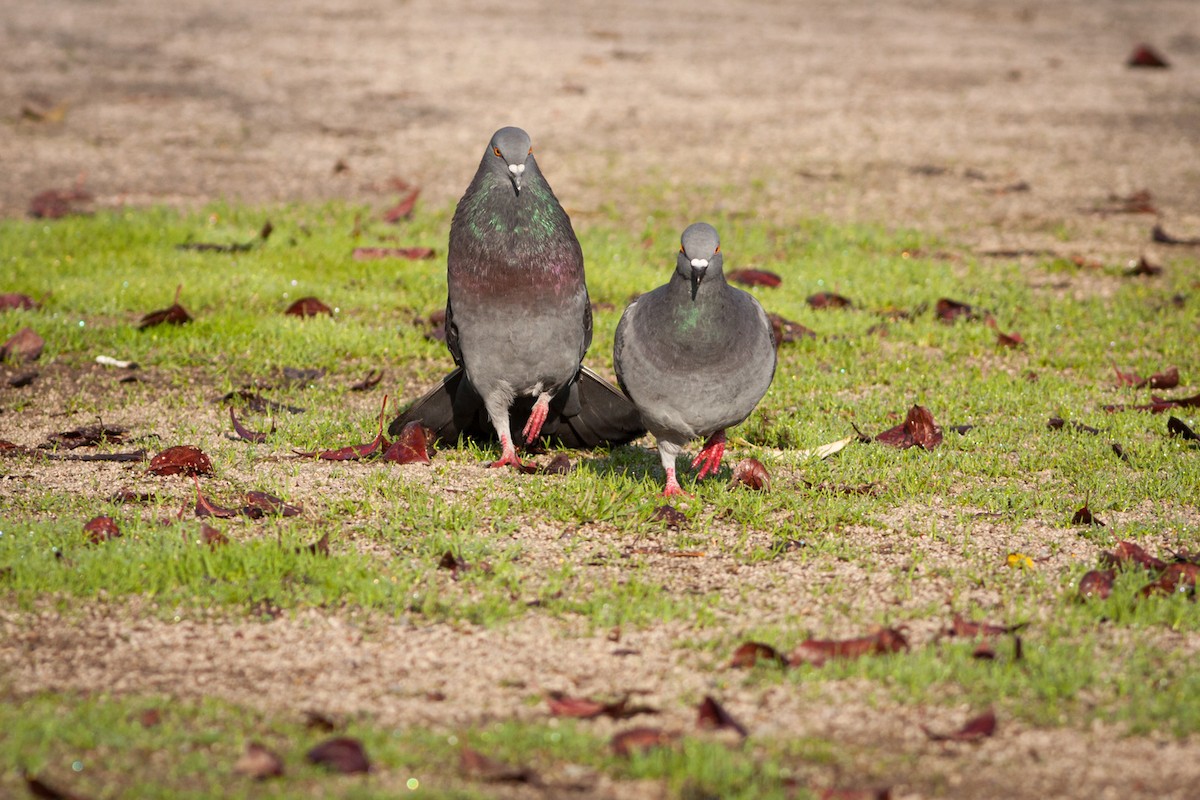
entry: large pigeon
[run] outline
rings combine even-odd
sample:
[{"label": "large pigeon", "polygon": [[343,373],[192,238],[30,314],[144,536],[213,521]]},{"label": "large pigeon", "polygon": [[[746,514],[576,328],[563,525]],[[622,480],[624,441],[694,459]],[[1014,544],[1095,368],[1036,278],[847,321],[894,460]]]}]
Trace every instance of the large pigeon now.
[{"label": "large pigeon", "polygon": [[765,394],[773,378],[776,362],[772,327],[760,304],[749,294],[726,283],[718,233],[711,225],[696,222],[683,232],[675,270],[668,283],[638,298],[625,311],[616,330],[614,354],[618,382],[640,411],[647,428],[655,436],[666,477],[664,495],[683,494],[675,473],[675,460],[682,447],[694,438],[707,437],[706,443],[692,463],[700,479],[719,470],[725,447],[725,430],[745,420]]},{"label": "large pigeon", "polygon": [[503,452],[493,467],[510,465],[523,470],[510,423],[518,424],[525,443],[533,444],[543,433],[569,447],[591,447],[628,442],[645,432],[635,407],[615,388],[580,363],[592,339],[592,314],[585,281],[582,251],[569,219],[537,166],[528,133],[514,126],[495,131],[472,182],[459,202],[451,225],[448,255],[448,292],[445,327],[447,344],[458,368],[393,422],[389,429],[395,435],[408,422],[418,420],[446,442],[463,435],[482,440],[498,437]]}]

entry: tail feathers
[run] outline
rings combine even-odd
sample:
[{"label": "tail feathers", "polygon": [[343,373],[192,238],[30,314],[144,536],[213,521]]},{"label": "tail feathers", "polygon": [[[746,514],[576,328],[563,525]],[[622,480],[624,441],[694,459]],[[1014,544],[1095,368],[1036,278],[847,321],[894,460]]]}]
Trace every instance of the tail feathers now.
[{"label": "tail feathers", "polygon": [[[578,413],[568,416],[563,413],[563,403],[552,403],[542,430],[542,439],[550,443],[577,449],[589,449],[604,445],[616,445],[632,441],[646,432],[637,409],[620,391],[590,369],[582,367],[577,381]],[[469,384],[462,385],[465,377],[461,368],[457,368],[392,421],[388,432],[395,437],[408,422],[417,421],[434,432],[437,439],[445,443],[456,443],[461,436],[478,442],[496,442],[497,436],[481,400]],[[524,428],[532,409],[534,398],[518,398],[510,411],[510,429],[519,432]]]}]

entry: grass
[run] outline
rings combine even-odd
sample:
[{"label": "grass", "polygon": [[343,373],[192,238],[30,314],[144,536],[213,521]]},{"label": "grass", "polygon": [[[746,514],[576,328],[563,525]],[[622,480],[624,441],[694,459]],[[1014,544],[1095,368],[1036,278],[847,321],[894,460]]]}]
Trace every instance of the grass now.
[{"label": "grass", "polygon": [[[1184,666],[1200,625],[1189,597],[1136,599],[1145,576],[1123,573],[1110,600],[1079,604],[1073,587],[1099,551],[1128,538],[1152,550],[1200,547],[1200,449],[1166,435],[1166,417],[1135,411],[1105,413],[1104,404],[1147,403],[1150,392],[1116,386],[1113,365],[1147,375],[1177,365],[1184,384],[1170,395],[1195,394],[1200,356],[1194,345],[1195,258],[1172,258],[1160,278],[1140,279],[1051,260],[1037,268],[977,258],[916,233],[804,220],[786,226],[740,217],[716,218],[729,268],[752,266],[781,274],[781,288],[753,290],[767,308],[816,330],[820,336],[783,346],[774,385],[758,411],[732,434],[734,456],[756,455],[772,473],[772,493],[729,492],[721,479],[692,486],[682,531],[653,520],[661,479],[654,451],[638,445],[576,457],[572,475],[528,478],[477,470],[493,451],[471,444],[441,452],[429,468],[296,460],[289,453],[367,441],[374,435],[381,393],[390,394],[389,414],[450,367],[445,350],[412,322],[444,304],[444,246],[449,210],[423,211],[399,227],[371,221],[371,210],[333,204],[256,209],[215,205],[199,213],[135,210],[48,222],[0,220],[1,289],[41,298],[41,310],[0,312],[0,338],[31,325],[48,343],[38,368],[56,388],[51,401],[31,390],[6,390],[3,438],[20,438],[19,415],[34,414],[39,429],[131,420],[139,448],[198,442],[216,464],[203,490],[221,504],[252,488],[306,503],[301,518],[216,522],[235,544],[215,551],[196,545],[192,484],[111,465],[42,463],[0,458],[0,593],[19,610],[145,596],[159,615],[365,610],[384,619],[500,625],[530,615],[583,624],[586,631],[680,623],[691,632],[677,645],[722,660],[744,638],[765,638],[786,648],[807,636],[849,635],[875,624],[920,624],[954,609],[996,621],[1031,620],[1022,664],[978,663],[962,643],[931,644],[907,655],[748,678],[804,686],[863,680],[901,702],[993,704],[1036,725],[1082,725],[1099,717],[1142,731],[1200,732],[1200,686]],[[613,329],[628,298],[666,280],[679,232],[670,213],[628,227],[616,213],[580,227],[592,300],[614,306],[597,312],[589,365],[609,371]],[[926,405],[947,434],[932,453],[853,443],[823,462],[797,453],[860,431],[872,435],[899,423],[912,404]],[[264,444],[229,441],[227,411],[213,398],[247,386],[306,411],[272,416],[277,429]],[[739,571],[738,578],[694,587],[685,561],[662,556],[694,549]],[[354,247],[397,244],[437,248],[429,261],[355,261]],[[943,324],[931,310],[941,296],[986,308],[997,322]],[[193,324],[137,331],[140,315],[169,305],[178,287]],[[269,240],[238,254],[183,252],[177,243],[251,241],[268,217],[275,227]],[[86,545],[81,524],[96,514],[113,514],[125,536],[101,546]],[[92,363],[99,353],[139,362],[145,383],[122,384]],[[291,301],[313,294],[335,308],[334,317],[300,320],[281,313]],[[644,766],[683,793],[698,778],[684,761]],[[115,506],[103,499],[124,483],[156,495],[146,506]],[[817,291],[836,291],[854,300],[850,309],[818,312],[804,301]],[[44,696],[30,701],[36,728],[67,708]],[[280,383],[285,367],[327,370],[305,387]],[[372,394],[349,392],[349,386],[376,367],[388,375]],[[1100,435],[1046,428],[1051,415],[1101,428]],[[1071,516],[1086,501],[1106,527],[1072,527]],[[447,550],[474,566],[456,577],[437,565]],[[1017,550],[1038,560],[1033,570],[1009,570],[1004,555]],[[303,550],[327,531],[333,542],[328,559]],[[998,348],[996,329],[1023,335],[1023,348]],[[240,410],[248,427],[268,429],[267,416]],[[751,763],[732,755],[722,774],[734,775]],[[1172,412],[1195,428],[1200,420],[1192,407]],[[1045,288],[1047,274],[1071,288]],[[184,507],[184,522],[165,526]]]}]

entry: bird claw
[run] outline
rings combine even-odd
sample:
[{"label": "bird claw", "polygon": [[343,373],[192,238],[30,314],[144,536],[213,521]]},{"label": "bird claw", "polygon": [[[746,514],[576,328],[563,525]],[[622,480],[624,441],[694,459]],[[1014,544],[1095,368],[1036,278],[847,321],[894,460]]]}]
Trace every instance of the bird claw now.
[{"label": "bird claw", "polygon": [[726,438],[723,430],[715,433],[710,437],[692,463],[693,468],[700,468],[696,478],[701,479],[709,475],[716,474],[720,467],[725,448]]},{"label": "bird claw", "polygon": [[529,474],[536,471],[536,467],[522,462],[517,455],[515,448],[507,437],[501,439],[502,451],[501,457],[497,460],[488,464],[488,468],[499,468],[507,466],[513,466],[518,472]]},{"label": "bird claw", "polygon": [[548,415],[549,394],[542,394],[534,405],[522,433],[526,444],[532,444],[539,436],[543,425]]},{"label": "bird claw", "polygon": [[684,492],[678,482],[674,468],[667,471],[666,484],[662,493],[662,497],[670,497],[675,496],[686,497],[690,497],[689,493]]}]

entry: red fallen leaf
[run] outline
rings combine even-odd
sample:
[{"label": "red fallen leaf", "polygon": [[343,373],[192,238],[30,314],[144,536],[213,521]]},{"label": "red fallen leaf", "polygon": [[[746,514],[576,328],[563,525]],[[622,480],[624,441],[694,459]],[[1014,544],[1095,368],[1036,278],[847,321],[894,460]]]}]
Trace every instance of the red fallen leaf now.
[{"label": "red fallen leaf", "polygon": [[955,614],[949,633],[954,636],[973,637],[980,636],[989,637],[1014,633],[1025,627],[1029,623],[1020,623],[1008,626],[1004,626],[983,622],[975,622],[964,619],[961,614]]},{"label": "red fallen leaf", "polygon": [[1169,67],[1169,63],[1150,45],[1143,43],[1136,46],[1126,61],[1127,66],[1135,68],[1154,68],[1163,69]]},{"label": "red fallen leaf", "polygon": [[197,497],[194,509],[195,516],[202,517],[210,516],[218,518],[232,518],[240,515],[240,510],[231,508],[223,507],[215,504],[210,501],[202,494],[198,478],[193,475]]},{"label": "red fallen leaf", "polygon": [[430,464],[430,458],[428,449],[435,435],[431,430],[425,427],[418,421],[414,420],[406,424],[401,430],[396,440],[387,448],[382,457],[384,461],[400,464],[417,463]]},{"label": "red fallen leaf", "polygon": [[47,437],[47,443],[38,447],[43,448],[52,447],[71,450],[81,447],[95,446],[105,442],[116,444],[122,443],[124,434],[128,432],[127,428],[100,424],[86,426],[53,434]]},{"label": "red fallen leaf", "polygon": [[284,765],[282,759],[274,752],[263,745],[255,742],[248,742],[244,752],[235,763],[233,769],[237,773],[258,780],[282,776],[284,772]]},{"label": "red fallen leaf", "polygon": [[996,656],[995,650],[990,641],[985,639],[979,642],[972,653],[972,658],[982,660],[995,660]]},{"label": "red fallen leaf", "polygon": [[783,343],[790,343],[805,338],[817,338],[817,334],[802,324],[787,319],[776,313],[769,313],[768,317],[772,327],[774,341],[777,349]]},{"label": "red fallen leaf", "polygon": [[1155,224],[1152,230],[1152,240],[1159,243],[1169,245],[1182,245],[1189,246],[1200,245],[1200,238],[1178,238],[1167,233],[1160,224]]},{"label": "red fallen leaf", "polygon": [[1152,193],[1147,189],[1143,188],[1125,196],[1109,195],[1108,201],[1118,204],[1106,210],[1111,212],[1135,214],[1158,214],[1158,209],[1154,206]]},{"label": "red fallen leaf", "polygon": [[39,308],[40,304],[27,295],[16,293],[4,293],[0,295],[0,312],[14,309],[25,310],[30,310]]},{"label": "red fallen leaf", "polygon": [[292,315],[302,317],[310,317],[323,314],[332,316],[333,312],[331,308],[315,297],[309,296],[298,299],[289,306],[284,313],[287,315]]},{"label": "red fallen leaf", "polygon": [[940,298],[935,304],[935,315],[938,320],[947,324],[952,324],[961,318],[969,321],[982,320],[989,324],[994,324],[992,314],[964,303],[947,298]]},{"label": "red fallen leaf", "polygon": [[750,269],[737,269],[726,274],[727,280],[747,286],[779,287],[783,279],[777,274],[766,270]]},{"label": "red fallen leaf", "polygon": [[145,728],[151,728],[156,727],[161,724],[162,718],[161,712],[156,707],[142,711],[137,718],[138,722]]},{"label": "red fallen leaf", "polygon": [[687,522],[687,515],[671,506],[666,504],[656,508],[650,517],[650,521],[659,521],[664,523],[666,527],[678,530],[682,526]]},{"label": "red fallen leaf", "polygon": [[117,538],[122,535],[117,524],[110,516],[97,516],[85,523],[83,529],[87,536],[87,540],[93,544],[99,544]]},{"label": "red fallen leaf", "polygon": [[1186,441],[1200,441],[1200,435],[1197,435],[1188,425],[1178,418],[1171,416],[1168,420],[1167,430],[1170,435],[1180,437]]},{"label": "red fallen leaf", "polygon": [[[1076,422],[1071,422],[1070,427],[1077,431],[1096,435],[1100,433],[1099,429]],[[1058,417],[1050,417],[1047,425],[1048,429],[1057,430],[1063,429],[1066,425],[1066,421]]]},{"label": "red fallen leaf", "polygon": [[22,388],[31,385],[38,376],[38,371],[30,371],[30,372],[12,377],[7,380],[8,387],[16,388]]},{"label": "red fallen leaf", "polygon": [[1136,384],[1135,388],[1143,388],[1148,386],[1153,389],[1172,389],[1177,387],[1180,381],[1179,372],[1177,367],[1173,366],[1162,372],[1155,374],[1144,380]]},{"label": "red fallen leaf", "polygon": [[1160,399],[1155,401],[1152,397],[1152,402],[1148,404],[1129,405],[1123,404],[1111,404],[1102,406],[1104,411],[1110,413],[1114,413],[1127,410],[1148,411],[1155,414],[1162,413],[1171,409],[1180,407],[1178,402]]},{"label": "red fallen leaf", "polygon": [[1125,452],[1123,447],[1118,443],[1112,443],[1111,446],[1112,451],[1123,461],[1130,465],[1131,463],[1128,454]]},{"label": "red fallen leaf", "polygon": [[385,373],[381,370],[372,369],[362,380],[354,384],[349,387],[350,391],[367,391],[375,387],[383,378]]},{"label": "red fallen leaf", "polygon": [[176,245],[176,250],[202,252],[235,253],[247,252],[267,241],[273,231],[273,225],[268,219],[262,227],[258,236],[254,239],[246,242],[236,243],[228,243],[188,242]]},{"label": "red fallen leaf", "polygon": [[303,506],[294,506],[271,494],[264,492],[251,490],[245,493],[245,500],[247,509],[256,509],[266,514],[286,517],[299,516],[303,511]]},{"label": "red fallen leaf", "polygon": [[224,402],[228,403],[234,400],[242,400],[250,410],[260,413],[283,411],[294,414],[303,413],[306,409],[280,403],[263,397],[261,395],[244,390],[233,391],[214,399],[213,402]]},{"label": "red fallen leaf", "polygon": [[747,641],[738,647],[735,651],[728,666],[732,668],[750,668],[761,662],[771,662],[782,667],[787,666],[787,660],[781,653],[771,646],[761,642]]},{"label": "red fallen leaf", "polygon": [[821,292],[809,296],[806,301],[809,306],[815,309],[836,309],[852,307],[854,303],[849,299],[839,294],[828,292]]},{"label": "red fallen leaf", "polygon": [[1072,517],[1071,524],[1076,525],[1092,525],[1102,527],[1106,525],[1092,513],[1086,502],[1084,506],[1077,510]]},{"label": "red fallen leaf", "polygon": [[85,800],[84,796],[55,787],[21,770],[21,773],[30,794],[42,800]]},{"label": "red fallen leaf", "polygon": [[1015,348],[1023,346],[1025,342],[1023,338],[1020,334],[1016,332],[1009,334],[997,331],[997,345],[1001,347]]},{"label": "red fallen leaf", "polygon": [[[225,545],[229,543],[229,539],[217,529],[205,523],[201,523],[201,525],[197,542],[213,549]],[[191,537],[185,531],[182,536],[185,542],[191,541]]]},{"label": "red fallen leaf", "polygon": [[903,449],[918,446],[931,451],[942,442],[943,437],[941,429],[937,426],[928,410],[915,404],[909,411],[905,421],[902,425],[894,427],[876,436],[874,440],[886,445]]},{"label": "red fallen leaf", "polygon": [[994,711],[990,709],[969,720],[957,731],[947,734],[935,733],[922,724],[921,728],[932,741],[976,742],[994,735],[997,727],[997,721]]},{"label": "red fallen leaf", "polygon": [[574,468],[570,461],[569,457],[564,453],[559,453],[544,467],[539,471],[543,474],[564,475],[569,474]]},{"label": "red fallen leaf", "polygon": [[0,348],[0,361],[10,358],[15,360],[32,362],[38,359],[42,353],[45,345],[45,340],[30,327],[24,327],[11,337]]},{"label": "red fallen leaf", "polygon": [[592,699],[566,696],[558,692],[553,692],[546,698],[551,715],[582,719],[590,719],[598,717],[604,714],[609,705]]},{"label": "red fallen leaf", "polygon": [[325,732],[331,732],[337,729],[338,725],[336,721],[330,716],[318,710],[312,709],[308,709],[304,711],[305,723],[305,727],[310,730],[315,730]]},{"label": "red fallen leaf", "polygon": [[112,494],[107,498],[107,502],[115,504],[132,503],[146,503],[154,499],[155,495],[144,492],[139,493],[122,487]]},{"label": "red fallen leaf", "polygon": [[197,447],[186,445],[181,445],[168,448],[155,455],[151,460],[148,470],[151,474],[163,476],[180,474],[193,476],[204,475],[211,475],[213,470],[211,461],[207,455]]},{"label": "red fallen leaf", "polygon": [[1144,385],[1144,382],[1140,375],[1134,372],[1123,372],[1114,361],[1113,366],[1116,377],[1117,386],[1133,386]]},{"label": "red fallen leaf", "polygon": [[330,557],[329,537],[329,533],[325,532],[319,539],[312,543],[303,547],[297,548],[296,552],[306,552],[316,556]]},{"label": "red fallen leaf", "polygon": [[[252,431],[246,428],[237,420],[232,404],[229,408],[232,425],[238,437],[245,440],[257,443],[261,443],[266,441],[268,433]],[[273,421],[270,433],[275,433],[275,428]]]},{"label": "red fallen leaf", "polygon": [[382,406],[379,417],[377,435],[371,442],[364,444],[347,446],[340,448],[321,451],[293,451],[298,457],[315,457],[319,459],[336,461],[355,460],[369,456],[373,454],[382,448],[387,449],[386,440],[383,434],[383,420],[386,410],[388,396],[384,395]]},{"label": "red fallen leaf", "polygon": [[319,744],[308,751],[305,757],[308,762],[324,767],[329,770],[346,774],[365,773],[370,771],[370,763],[361,742],[351,737],[335,737]]},{"label": "red fallen leaf", "polygon": [[385,222],[392,223],[396,223],[403,219],[410,218],[414,210],[416,201],[420,193],[420,188],[414,188],[393,207],[385,211],[382,218]]},{"label": "red fallen leaf", "polygon": [[1173,407],[1187,408],[1194,407],[1200,407],[1200,393],[1195,395],[1183,398],[1170,399],[1151,394],[1151,401],[1155,404],[1169,404]]},{"label": "red fallen leaf", "polygon": [[1194,593],[1200,573],[1200,565],[1192,563],[1173,563],[1168,565],[1158,579],[1143,588],[1140,593],[1143,597],[1155,594],[1172,595],[1178,593]]},{"label": "red fallen leaf", "polygon": [[80,186],[76,186],[73,190],[46,190],[37,194],[31,199],[28,211],[29,215],[35,218],[52,219],[58,219],[69,215],[85,213],[79,206],[92,200],[92,195]]},{"label": "red fallen leaf", "polygon": [[670,744],[677,737],[658,728],[650,727],[636,727],[615,735],[611,741],[611,747],[617,755],[627,757],[635,753],[643,753],[655,748]]},{"label": "red fallen leaf", "polygon": [[1102,564],[1107,567],[1114,567],[1129,563],[1133,563],[1147,570],[1158,571],[1166,568],[1167,563],[1161,559],[1151,556],[1138,544],[1128,541],[1119,541],[1111,553],[1103,553],[1100,558]]},{"label": "red fallen leaf", "polygon": [[730,715],[726,709],[715,699],[710,695],[706,695],[699,705],[697,715],[697,724],[700,728],[733,730],[744,738],[748,736],[748,731],[743,725]]},{"label": "red fallen leaf", "polygon": [[369,260],[391,258],[414,260],[424,260],[433,258],[435,254],[434,248],[424,247],[358,247],[353,250],[352,256],[354,260]]},{"label": "red fallen leaf", "polygon": [[745,458],[738,462],[733,471],[729,486],[730,490],[742,486],[751,490],[770,492],[770,477],[763,464],[755,458]]},{"label": "red fallen leaf", "polygon": [[1162,266],[1150,263],[1144,256],[1141,256],[1136,265],[1125,272],[1125,275],[1132,277],[1153,277],[1161,275],[1164,271]]},{"label": "red fallen leaf", "polygon": [[892,796],[891,789],[887,787],[878,789],[848,789],[828,788],[817,791],[818,800],[891,800]]},{"label": "red fallen leaf", "polygon": [[894,653],[910,649],[904,634],[893,628],[882,628],[874,633],[861,637],[845,640],[823,640],[809,639],[798,645],[789,656],[789,664],[793,666],[804,663],[819,667],[830,659],[855,659],[867,655]]},{"label": "red fallen leaf", "polygon": [[538,779],[536,774],[532,769],[525,767],[512,767],[489,757],[469,747],[464,746],[460,752],[460,769],[466,775],[484,782],[499,783],[535,783]]},{"label": "red fallen leaf", "polygon": [[142,317],[137,327],[142,330],[162,324],[182,325],[192,321],[192,317],[179,303],[182,286],[178,285],[176,290],[174,303],[170,307],[149,313]]}]

